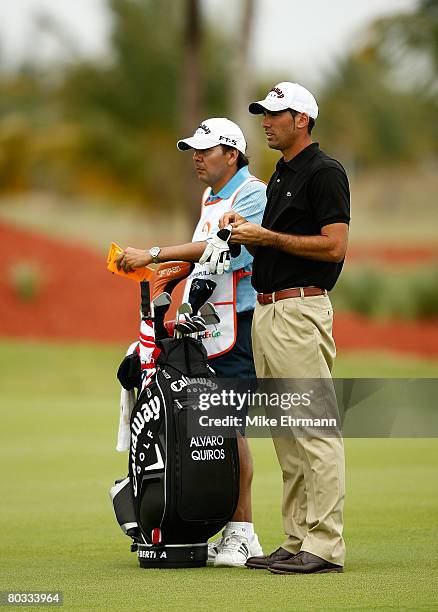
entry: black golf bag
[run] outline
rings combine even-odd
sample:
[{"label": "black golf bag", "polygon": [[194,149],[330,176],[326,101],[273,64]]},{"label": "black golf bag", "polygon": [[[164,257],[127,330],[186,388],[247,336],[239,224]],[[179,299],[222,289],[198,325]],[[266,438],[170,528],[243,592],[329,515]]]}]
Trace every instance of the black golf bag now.
[{"label": "black golf bag", "polygon": [[[137,551],[141,567],[200,567],[207,563],[207,540],[221,529],[231,518],[237,505],[239,490],[239,466],[236,439],[220,435],[190,436],[188,431],[190,412],[194,409],[188,400],[187,387],[193,381],[209,389],[214,383],[214,374],[207,364],[207,355],[201,341],[191,337],[162,339],[156,343],[160,353],[154,365],[154,369],[149,381],[142,389],[133,408],[130,423],[129,477],[115,483],[110,493],[117,519],[124,532],[133,539],[131,550]],[[122,369],[129,386],[136,381],[135,372],[140,376],[140,360],[135,351],[123,361]],[[136,384],[142,385],[139,377]]]}]

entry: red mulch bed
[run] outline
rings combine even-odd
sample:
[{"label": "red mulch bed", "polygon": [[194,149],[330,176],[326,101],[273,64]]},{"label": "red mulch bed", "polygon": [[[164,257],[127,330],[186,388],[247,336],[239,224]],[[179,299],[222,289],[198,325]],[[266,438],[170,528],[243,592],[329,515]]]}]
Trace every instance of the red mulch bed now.
[{"label": "red mulch bed", "polygon": [[[0,223],[0,242],[3,254],[3,273],[0,278],[0,336],[14,338],[25,338],[129,343],[138,335],[139,290],[136,283],[111,275],[106,269],[105,257],[80,244],[73,244]],[[438,322],[379,322],[352,314],[336,312],[335,317],[335,338],[339,349],[360,349],[396,351],[427,357],[438,357]],[[11,280],[11,271],[16,263],[31,262],[41,271],[41,288],[34,300],[26,303],[20,299]]]},{"label": "red mulch bed", "polygon": [[[113,275],[106,270],[106,258],[81,245],[68,243],[0,223],[0,242],[3,254],[3,273],[0,279],[0,301],[1,307],[0,336],[42,339],[60,339],[89,340],[109,342],[120,341],[129,342],[138,335],[138,313],[139,293],[137,284]],[[32,262],[41,272],[41,289],[35,299],[27,303],[20,300],[10,280],[13,265],[22,262]]]},{"label": "red mulch bed", "polygon": [[438,358],[438,321],[405,321],[405,320],[382,322],[351,313],[341,312],[335,312],[334,323],[334,335],[338,349],[365,350],[378,350],[405,353],[427,358]]},{"label": "red mulch bed", "polygon": [[414,265],[423,264],[427,265],[438,264],[438,248],[433,246],[417,246],[375,245],[352,245],[348,247],[347,262],[360,263],[373,263],[378,262],[389,265]]}]

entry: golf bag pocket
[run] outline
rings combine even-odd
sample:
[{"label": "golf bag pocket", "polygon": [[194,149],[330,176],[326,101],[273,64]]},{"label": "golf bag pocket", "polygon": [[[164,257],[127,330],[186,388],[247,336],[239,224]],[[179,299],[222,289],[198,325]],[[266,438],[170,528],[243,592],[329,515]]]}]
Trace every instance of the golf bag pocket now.
[{"label": "golf bag pocket", "polygon": [[114,486],[110,490],[110,496],[114,509],[117,520],[123,532],[131,537],[135,540],[139,533],[139,529],[134,507],[132,493],[132,489],[129,477],[116,481]]},{"label": "golf bag pocket", "polygon": [[182,521],[193,523],[200,521],[204,526],[206,522],[228,522],[231,508],[235,508],[237,503],[238,491],[236,476],[235,440],[219,435],[189,436],[187,430],[189,411],[194,409],[185,402],[174,400],[174,418],[177,441],[175,448],[177,453],[176,460],[176,477],[175,482],[176,488],[177,512]]}]

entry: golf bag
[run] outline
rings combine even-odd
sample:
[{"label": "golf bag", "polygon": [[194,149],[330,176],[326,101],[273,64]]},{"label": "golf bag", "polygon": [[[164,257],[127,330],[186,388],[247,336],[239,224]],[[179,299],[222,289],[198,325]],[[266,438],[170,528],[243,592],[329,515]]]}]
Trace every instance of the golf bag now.
[{"label": "golf bag", "polygon": [[[132,538],[131,551],[137,551],[140,567],[200,567],[207,563],[207,540],[216,533],[231,519],[237,505],[239,490],[239,465],[236,439],[220,435],[190,436],[188,430],[190,413],[193,409],[188,400],[187,387],[193,379],[204,388],[214,387],[214,374],[207,364],[207,355],[201,341],[193,337],[184,336],[179,338],[167,338],[154,342],[155,354],[153,366],[143,363],[137,349],[127,356],[119,369],[119,378],[128,389],[132,384],[138,387],[137,399],[131,413],[130,426],[129,475],[115,484],[110,493],[118,522],[124,532]],[[142,313],[145,321],[145,283],[142,283]],[[150,337],[143,333],[139,340],[147,343]]]}]

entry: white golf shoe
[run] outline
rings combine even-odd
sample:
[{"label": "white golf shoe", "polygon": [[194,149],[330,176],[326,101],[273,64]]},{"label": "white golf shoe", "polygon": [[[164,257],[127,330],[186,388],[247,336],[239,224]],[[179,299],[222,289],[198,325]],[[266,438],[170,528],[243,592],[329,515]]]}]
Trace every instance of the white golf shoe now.
[{"label": "white golf shoe", "polygon": [[252,556],[262,556],[263,552],[256,533],[249,544],[247,537],[238,530],[225,529],[221,537],[210,543],[208,549],[208,563],[214,563],[214,567],[243,567],[247,559]]},{"label": "white golf shoe", "polygon": [[208,551],[207,564],[213,564],[216,557],[220,549],[221,543],[222,545],[223,538],[221,535],[220,537],[211,542],[208,543]]}]

